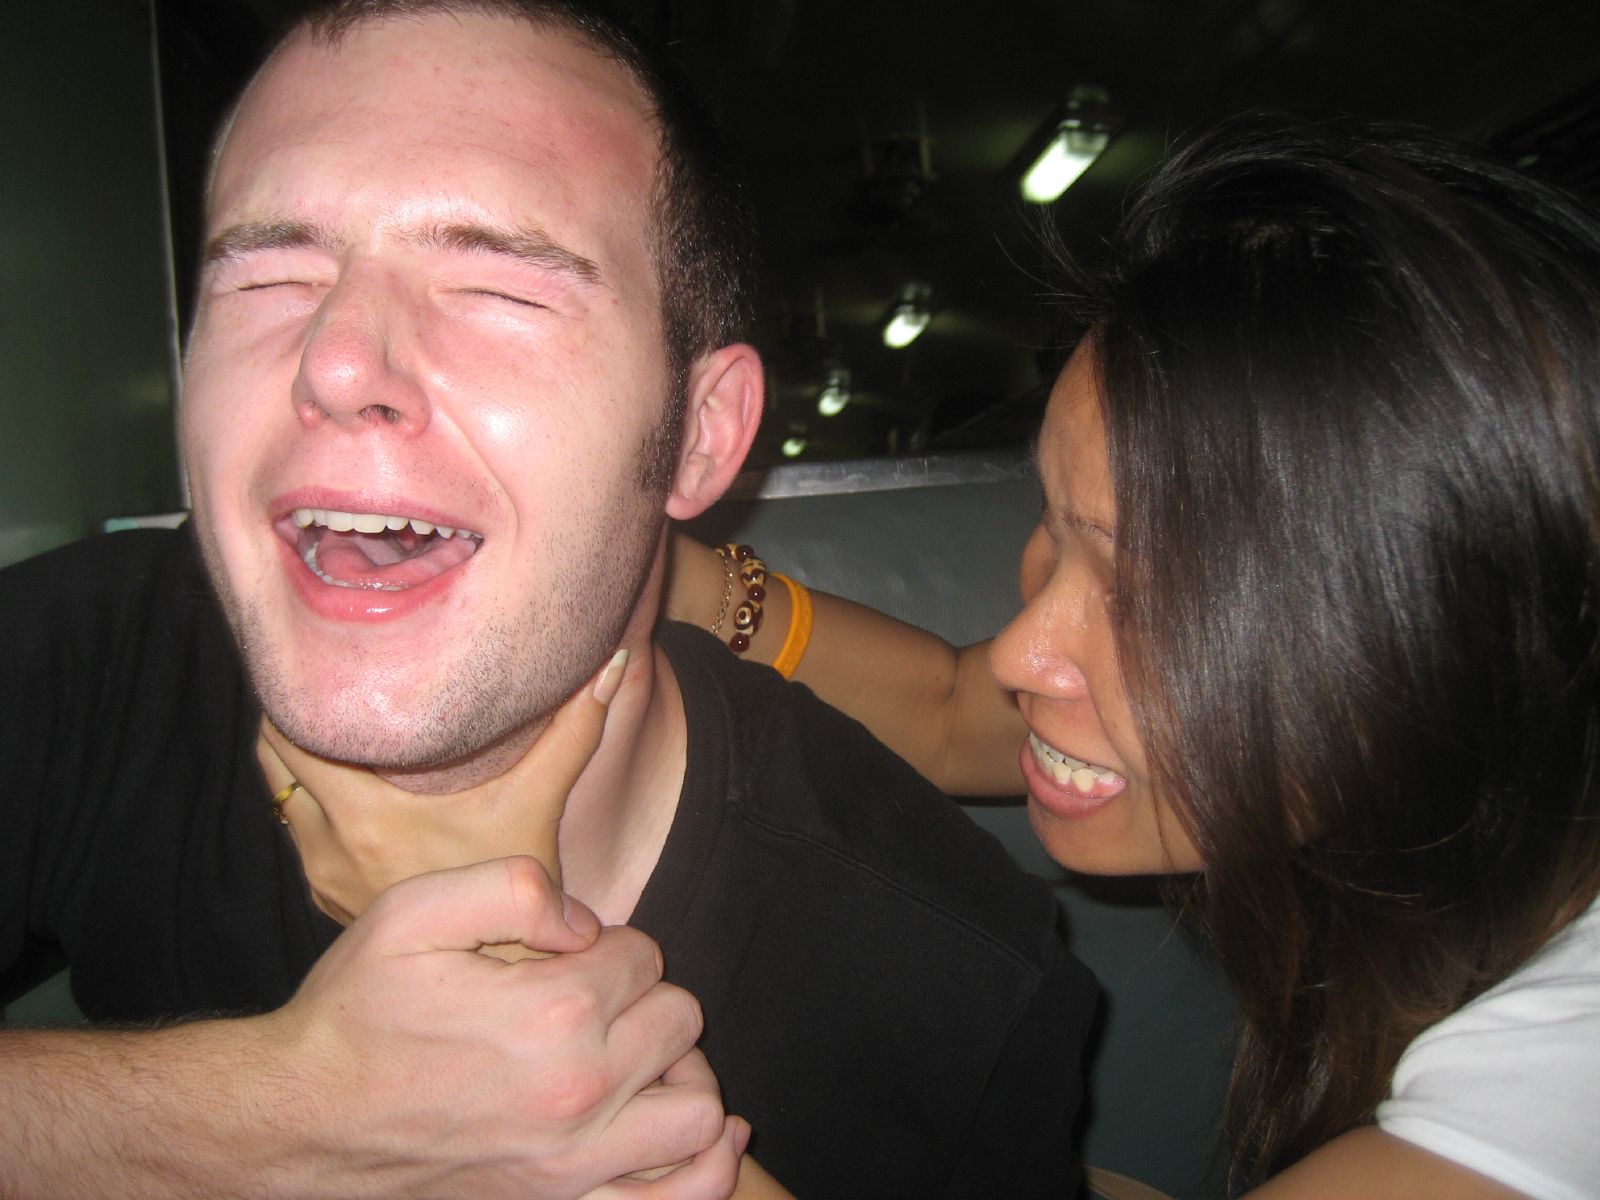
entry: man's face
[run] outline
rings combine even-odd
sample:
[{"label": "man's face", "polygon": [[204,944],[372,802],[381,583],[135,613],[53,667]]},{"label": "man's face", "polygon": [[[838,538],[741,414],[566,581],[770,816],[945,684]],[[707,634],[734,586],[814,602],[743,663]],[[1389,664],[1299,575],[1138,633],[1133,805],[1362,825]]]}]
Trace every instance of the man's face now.
[{"label": "man's face", "polygon": [[297,36],[254,82],[221,151],[210,194],[207,259],[187,362],[181,429],[201,547],[269,715],[295,741],[326,756],[400,769],[450,764],[538,722],[612,651],[633,613],[661,523],[661,498],[641,488],[640,452],[656,435],[668,391],[648,209],[658,144],[642,95],[623,71],[567,37],[503,19],[468,14],[362,24],[334,49]]}]

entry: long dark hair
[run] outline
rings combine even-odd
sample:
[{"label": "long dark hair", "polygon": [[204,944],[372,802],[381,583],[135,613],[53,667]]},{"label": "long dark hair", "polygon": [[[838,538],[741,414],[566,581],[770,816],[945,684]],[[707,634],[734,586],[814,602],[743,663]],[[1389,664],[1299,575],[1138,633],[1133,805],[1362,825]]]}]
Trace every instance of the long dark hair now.
[{"label": "long dark hair", "polygon": [[1207,864],[1190,897],[1242,999],[1242,1035],[1229,1106],[1237,1163],[1254,1180],[1372,1117],[1402,1050],[1421,1031],[1515,970],[1600,890],[1597,523],[1600,519],[1600,223],[1577,202],[1471,150],[1414,130],[1302,125],[1254,116],[1204,137],[1162,170],[1129,213],[1092,318],[1117,508],[1118,651],[1152,765]]}]

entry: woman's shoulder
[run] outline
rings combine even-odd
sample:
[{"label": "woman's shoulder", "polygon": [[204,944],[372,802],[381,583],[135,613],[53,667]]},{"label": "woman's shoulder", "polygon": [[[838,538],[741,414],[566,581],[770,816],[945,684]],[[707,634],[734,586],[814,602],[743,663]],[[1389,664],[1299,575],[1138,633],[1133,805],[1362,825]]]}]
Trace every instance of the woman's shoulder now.
[{"label": "woman's shoulder", "polygon": [[1600,1195],[1600,1155],[1592,1136],[1593,1113],[1600,1110],[1600,900],[1555,934],[1515,973],[1419,1035],[1404,1052],[1396,1068],[1390,1095],[1376,1112],[1379,1128],[1534,1196]]},{"label": "woman's shoulder", "polygon": [[[1491,1028],[1522,1018],[1540,1018],[1565,1009],[1570,1001],[1583,1001],[1600,991],[1600,898],[1594,899],[1577,917],[1559,930],[1516,971],[1434,1028],[1438,1029],[1457,1018],[1464,1018],[1458,1025],[1481,1024]],[[1600,1006],[1585,1005],[1582,1011],[1600,1027]],[[1419,1042],[1428,1036],[1431,1030],[1418,1037]],[[1596,1044],[1596,1055],[1600,1058],[1600,1043]]]}]

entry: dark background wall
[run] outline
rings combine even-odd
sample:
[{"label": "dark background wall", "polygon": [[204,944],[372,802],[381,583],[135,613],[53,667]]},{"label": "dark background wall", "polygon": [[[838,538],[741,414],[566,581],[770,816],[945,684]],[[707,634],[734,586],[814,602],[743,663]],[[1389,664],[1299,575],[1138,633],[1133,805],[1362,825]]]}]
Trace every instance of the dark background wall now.
[{"label": "dark background wall", "polygon": [[[1059,354],[1034,212],[1016,198],[1017,168],[1074,83],[1107,85],[1119,128],[1104,156],[1048,215],[1066,246],[1088,261],[1138,181],[1174,140],[1223,114],[1258,105],[1420,120],[1481,140],[1562,182],[1600,196],[1600,5],[1591,0],[1031,0],[986,7],[961,0],[612,0],[673,47],[721,116],[750,175],[763,238],[755,339],[768,363],[770,406],[753,463],[770,466],[790,435],[807,438],[805,461],[1017,445],[1034,427]],[[173,258],[181,313],[199,241],[199,188],[212,128],[293,0],[11,0],[0,7],[0,264],[7,302],[0,311],[0,564],[87,532],[110,516],[166,511],[181,504],[170,431],[175,345],[167,262]],[[886,351],[878,335],[885,303],[913,279],[934,287],[936,317],[908,351]],[[816,412],[822,368],[848,365],[854,391],[849,409],[830,418]]]},{"label": "dark background wall", "polygon": [[149,12],[134,0],[52,0],[0,5],[0,380],[0,566],[93,531],[109,516],[171,510],[181,503],[172,431],[175,368]]}]

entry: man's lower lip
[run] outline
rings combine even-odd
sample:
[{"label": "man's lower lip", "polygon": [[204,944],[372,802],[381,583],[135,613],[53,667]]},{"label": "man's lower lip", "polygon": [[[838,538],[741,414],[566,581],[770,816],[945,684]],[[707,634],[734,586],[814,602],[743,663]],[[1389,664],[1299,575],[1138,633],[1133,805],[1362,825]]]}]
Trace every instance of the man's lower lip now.
[{"label": "man's lower lip", "polygon": [[1051,814],[1068,820],[1085,818],[1105,808],[1119,797],[1120,791],[1109,796],[1097,797],[1084,795],[1075,788],[1058,784],[1039,766],[1028,743],[1025,740],[1020,750],[1020,763],[1030,800]]},{"label": "man's lower lip", "polygon": [[326,583],[308,567],[295,546],[280,539],[279,543],[286,570],[297,595],[312,612],[327,619],[348,622],[383,622],[403,618],[442,598],[471,559],[422,583],[397,590],[345,587]]}]

